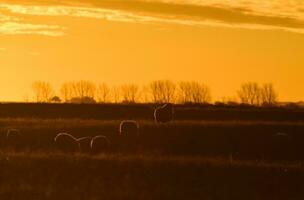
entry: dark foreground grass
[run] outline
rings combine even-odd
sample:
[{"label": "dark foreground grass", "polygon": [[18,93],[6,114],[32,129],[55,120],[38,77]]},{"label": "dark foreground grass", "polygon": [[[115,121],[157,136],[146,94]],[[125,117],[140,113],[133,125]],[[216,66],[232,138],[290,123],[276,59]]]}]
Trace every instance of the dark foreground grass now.
[{"label": "dark foreground grass", "polygon": [[269,163],[249,161],[233,161],[223,158],[209,158],[197,156],[164,156],[160,157],[143,155],[120,155],[116,154],[95,156],[40,153],[21,153],[15,154],[9,153],[0,155],[0,199],[32,199],[51,199],[80,200],[107,199],[111,200],[126,199],[134,200],[139,199],[151,200],[164,199],[211,199],[245,199],[250,200],[275,199],[304,200],[304,163]]},{"label": "dark foreground grass", "polygon": [[[135,142],[133,138],[123,138],[118,136],[118,129],[120,121],[116,120],[110,120],[106,121],[102,120],[66,119],[57,119],[7,118],[5,119],[0,119],[0,146],[5,143],[5,139],[6,131],[10,128],[19,128],[23,136],[19,138],[22,148],[31,151],[55,151],[54,138],[58,132],[67,132],[77,137],[104,135],[108,137],[112,143],[112,152],[117,153],[122,153],[130,151],[138,151],[146,154],[150,153],[164,155],[189,155],[218,156],[228,156],[232,155],[241,159],[295,160],[300,161],[304,160],[304,121],[287,122],[265,121],[176,121],[166,124],[156,124],[152,121],[142,120],[139,121],[140,127],[139,131],[140,135]],[[289,137],[275,137],[275,133],[286,133]]]},{"label": "dark foreground grass", "polygon": [[[152,121],[140,121],[140,135],[137,141],[127,138],[118,138],[118,131],[119,121],[82,120],[78,119],[21,119],[0,119],[0,192],[0,200],[38,200],[42,199],[87,200],[103,199],[110,200],[131,200],[142,199],[146,200],[177,199],[236,200],[267,200],[271,199],[280,200],[304,200],[304,122],[238,121],[177,121],[159,126]],[[53,140],[58,132],[69,132],[76,137],[91,136],[102,134],[110,138],[113,146],[110,154],[96,156],[79,154],[74,155],[58,153]],[[14,153],[5,148],[5,139],[6,131],[11,128],[20,129],[22,136],[20,140],[21,148]],[[274,140],[273,135],[278,132],[290,134],[290,139],[281,141]],[[261,158],[269,161],[245,161],[248,160],[260,160]]]}]

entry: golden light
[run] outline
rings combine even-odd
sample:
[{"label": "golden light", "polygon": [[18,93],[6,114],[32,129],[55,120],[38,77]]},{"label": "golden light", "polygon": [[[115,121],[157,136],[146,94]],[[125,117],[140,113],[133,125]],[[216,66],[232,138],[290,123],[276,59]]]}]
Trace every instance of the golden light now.
[{"label": "golden light", "polygon": [[[285,1],[263,1],[253,0],[246,4],[240,0],[232,2],[223,0],[211,1],[194,1],[189,5],[177,5],[178,1],[167,1],[167,3],[138,1],[134,3],[126,2],[116,3],[110,0],[99,3],[92,1],[84,5],[82,0],[72,3],[60,2],[55,4],[53,0],[33,3],[21,1],[0,1],[0,84],[5,86],[0,92],[0,100],[9,100],[18,101],[23,100],[24,96],[30,93],[30,84],[36,80],[43,80],[51,82],[57,89],[64,82],[74,80],[91,80],[95,82],[106,82],[110,84],[136,83],[141,85],[157,79],[169,79],[174,81],[189,80],[202,81],[210,86],[215,100],[224,97],[233,97],[242,82],[249,81],[256,81],[261,83],[273,82],[280,94],[280,101],[296,101],[304,99],[304,93],[300,92],[304,85],[304,54],[304,14],[298,10],[304,7],[303,3],[291,0],[287,6]],[[155,11],[155,6],[160,6]]]}]

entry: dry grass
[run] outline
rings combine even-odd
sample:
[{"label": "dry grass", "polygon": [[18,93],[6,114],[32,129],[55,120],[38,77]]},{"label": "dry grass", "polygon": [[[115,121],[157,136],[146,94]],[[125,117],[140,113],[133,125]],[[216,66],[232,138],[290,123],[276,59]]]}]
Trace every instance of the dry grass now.
[{"label": "dry grass", "polygon": [[[50,128],[48,127],[57,128],[67,127],[71,128],[84,127],[107,126],[116,126],[122,121],[118,120],[107,120],[85,119],[78,119],[80,118],[68,119],[61,118],[53,119],[29,118],[0,118],[0,122],[1,128],[6,128],[10,127],[23,128],[25,129],[30,128]],[[283,126],[304,126],[304,121],[260,121],[254,120],[256,121],[244,120],[220,120],[214,121],[210,120],[204,121],[206,120],[177,120],[166,125],[170,127],[183,126],[191,127],[196,126],[224,126],[228,127],[235,126],[246,126],[267,125],[272,126],[276,125]],[[138,120],[142,126],[146,126],[150,127],[155,125],[154,121],[148,120]]]},{"label": "dry grass", "polygon": [[[296,138],[298,147],[302,147],[304,122],[222,121],[178,121],[164,125],[156,125],[151,121],[141,121],[139,148],[132,152],[127,151],[130,146],[122,146],[115,139],[120,121],[111,121],[68,119],[0,119],[0,132],[2,139],[8,128],[18,128],[26,137],[23,142],[27,147],[15,152],[2,149],[0,156],[0,199],[67,199],[80,200],[107,199],[111,200],[126,199],[143,199],[147,200],[162,199],[229,199],[276,200],[287,199],[300,200],[304,199],[304,169],[303,148],[298,150],[296,159],[287,161],[271,159],[267,161],[230,159],[232,144],[243,144],[246,154],[255,153],[269,145],[269,143],[259,143],[270,135],[279,131],[290,133]],[[53,145],[53,139],[56,134],[63,131],[69,132],[78,137],[96,135],[101,133],[110,137],[118,148],[109,154],[94,155],[58,153]],[[133,145],[132,141],[125,140],[129,145]]]},{"label": "dry grass", "polygon": [[84,155],[48,154],[41,152],[32,154],[24,153],[10,153],[6,155],[2,154],[0,161],[1,178],[0,187],[0,199],[7,199],[132,199],[231,199],[303,199],[304,197],[302,181],[304,177],[303,163],[271,163],[247,161],[239,161],[231,162],[224,158],[189,157],[179,156],[165,156],[159,157],[143,155],[119,155],[115,154],[107,155],[90,156]]}]

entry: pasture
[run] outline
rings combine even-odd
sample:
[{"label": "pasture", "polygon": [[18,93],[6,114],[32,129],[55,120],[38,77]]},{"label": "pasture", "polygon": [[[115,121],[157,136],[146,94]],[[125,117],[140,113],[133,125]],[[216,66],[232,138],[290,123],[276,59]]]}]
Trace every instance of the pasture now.
[{"label": "pasture", "polygon": [[159,199],[263,199],[303,199],[303,187],[304,169],[303,162],[293,163],[273,163],[250,161],[239,161],[231,163],[225,158],[192,156],[188,157],[178,156],[119,155],[111,154],[94,156],[39,153],[12,153],[0,156],[0,168],[1,172],[0,193],[0,199],[73,199],[77,200],[88,199],[146,199],[150,200]]},{"label": "pasture", "polygon": [[[122,137],[119,130],[121,120],[74,119],[48,118],[1,118],[0,123],[1,151],[0,158],[1,181],[0,186],[0,199],[172,199],[304,199],[304,193],[304,121],[261,121],[253,120],[249,121],[231,120],[214,121],[210,120],[177,120],[164,124],[157,124],[152,120],[138,120],[139,128],[137,137]],[[93,137],[100,135],[106,136],[111,142],[110,150],[99,154],[88,152],[67,152],[59,150],[54,143],[54,139],[57,134],[62,132],[70,133],[74,138]],[[9,129],[20,130],[20,147],[15,149],[7,147],[5,137]],[[276,139],[276,133],[284,133],[289,137]]]},{"label": "pasture", "polygon": [[[304,159],[304,122],[250,121],[201,121],[197,120],[183,121],[176,121],[165,124],[155,124],[154,121],[144,120],[139,120],[139,133],[138,137],[121,137],[119,133],[120,120],[114,120],[63,119],[62,119],[9,118],[4,119],[0,119],[1,147],[5,146],[5,138],[7,130],[12,129],[18,129],[22,135],[19,142],[23,151],[41,151],[52,152],[57,150],[54,144],[54,138],[59,133],[65,132],[71,134],[76,138],[87,137],[94,137],[98,135],[103,135],[109,138],[112,144],[111,149],[111,153],[139,153],[163,155],[187,155],[218,156],[227,157],[232,156],[247,160],[245,159],[288,160],[300,160]],[[280,138],[275,137],[277,133],[283,133],[288,135],[288,139]]]}]

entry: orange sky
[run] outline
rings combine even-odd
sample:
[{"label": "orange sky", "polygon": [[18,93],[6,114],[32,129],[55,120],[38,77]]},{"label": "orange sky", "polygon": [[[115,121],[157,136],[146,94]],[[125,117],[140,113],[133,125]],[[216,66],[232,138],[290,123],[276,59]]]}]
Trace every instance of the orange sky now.
[{"label": "orange sky", "polygon": [[[104,4],[100,4],[98,0],[90,1],[91,5],[71,5],[55,4],[51,1],[37,1],[25,5],[18,2],[8,4],[0,0],[0,26],[0,82],[2,86],[0,92],[0,100],[8,100],[18,101],[23,100],[25,95],[30,95],[31,82],[35,80],[42,80],[49,81],[57,88],[65,81],[85,79],[97,82],[106,82],[110,84],[131,83],[145,84],[152,80],[161,79],[170,79],[174,81],[189,80],[202,81],[210,86],[214,100],[234,96],[241,83],[248,81],[256,81],[261,83],[272,82],[279,92],[280,101],[293,101],[304,100],[303,88],[304,84],[304,20],[300,14],[290,8],[284,10],[283,3],[281,10],[265,6],[257,7],[257,0],[246,6],[246,13],[241,0],[237,1],[234,10],[229,10],[224,0],[216,2],[221,6],[211,4],[206,1],[184,5],[178,5],[171,3],[143,3],[139,1],[132,1],[125,3],[115,4],[110,0],[106,0]],[[299,8],[304,5],[294,4]],[[155,6],[161,9],[154,11]]]}]

